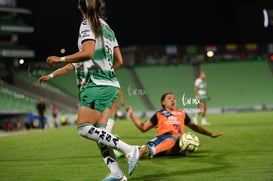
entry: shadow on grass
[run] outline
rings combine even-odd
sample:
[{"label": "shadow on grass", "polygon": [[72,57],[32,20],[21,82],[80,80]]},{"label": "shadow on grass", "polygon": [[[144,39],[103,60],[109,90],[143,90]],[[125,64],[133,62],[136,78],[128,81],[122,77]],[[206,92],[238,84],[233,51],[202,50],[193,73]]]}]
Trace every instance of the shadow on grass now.
[{"label": "shadow on grass", "polygon": [[[230,164],[225,162],[224,156],[225,157],[228,155],[224,154],[216,154],[218,155],[214,155],[212,160],[214,160],[209,163],[213,166],[209,166],[205,168],[195,168],[191,169],[186,167],[181,166],[181,170],[177,170],[177,168],[173,168],[176,170],[170,171],[170,169],[164,171],[165,166],[167,165],[162,165],[162,168],[155,172],[140,176],[137,176],[137,172],[135,177],[130,178],[130,180],[139,181],[147,181],[156,180],[158,181],[163,180],[161,181],[169,180],[175,176],[176,177],[180,177],[199,174],[202,173],[207,173],[207,174],[225,170],[226,169],[230,167]],[[153,159],[158,159],[159,163],[162,162],[159,160],[165,159],[183,159],[186,157],[176,156],[165,156],[164,158],[162,157],[157,157]],[[192,154],[191,155],[187,155],[187,158],[194,159],[204,158],[205,156],[201,154],[196,155]],[[142,160],[142,161],[144,165],[146,161],[150,161],[148,160]],[[152,171],[155,168],[151,168]],[[198,160],[193,160],[196,161]],[[184,170],[182,169],[185,168]]]}]

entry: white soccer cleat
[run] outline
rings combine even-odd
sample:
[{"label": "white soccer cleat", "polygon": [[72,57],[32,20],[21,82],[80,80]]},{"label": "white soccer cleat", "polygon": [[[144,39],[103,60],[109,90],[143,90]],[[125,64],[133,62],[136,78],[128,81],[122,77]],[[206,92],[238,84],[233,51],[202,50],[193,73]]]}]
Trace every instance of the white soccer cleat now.
[{"label": "white soccer cleat", "polygon": [[128,174],[131,175],[132,175],[132,174],[134,171],[137,165],[137,163],[139,159],[139,148],[138,146],[134,146],[133,150],[129,153],[126,156],[126,157],[128,160],[129,167],[128,170]]},{"label": "white soccer cleat", "polygon": [[112,176],[114,175],[110,174],[101,181],[127,181],[127,177],[124,175],[120,177]]},{"label": "white soccer cleat", "polygon": [[201,124],[204,126],[210,125],[211,124],[206,121],[203,121]]},{"label": "white soccer cleat", "polygon": [[203,118],[201,122],[201,123],[203,126],[210,125],[210,122],[209,124],[205,118]]}]

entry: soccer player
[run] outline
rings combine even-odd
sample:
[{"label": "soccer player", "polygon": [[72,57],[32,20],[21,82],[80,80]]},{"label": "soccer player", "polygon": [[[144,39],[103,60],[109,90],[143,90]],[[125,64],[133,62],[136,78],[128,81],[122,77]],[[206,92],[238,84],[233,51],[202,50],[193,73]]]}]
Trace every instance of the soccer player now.
[{"label": "soccer player", "polygon": [[[90,61],[84,61],[86,62],[74,63],[69,63],[47,75],[44,75],[39,78],[38,81],[40,84],[54,78],[55,77],[62,75],[74,70],[75,71],[77,86],[79,88],[79,92],[86,84],[86,79],[87,81],[90,77],[90,76],[88,72],[88,67],[91,67]],[[115,100],[112,105],[111,111],[111,115],[110,116],[107,123],[106,130],[114,134],[114,125],[118,109],[118,105],[117,100]],[[113,153],[118,158],[125,155],[124,154],[124,153],[116,149],[112,150],[113,149],[108,150],[113,157]],[[119,91],[120,103],[123,107],[124,105],[124,98],[123,93],[121,87]],[[112,169],[110,165],[108,165],[110,172],[117,172]],[[122,172],[119,166],[117,164],[115,170],[120,170],[118,171]],[[107,165],[107,160],[104,160],[106,165]],[[102,150],[100,146],[99,145],[99,150],[100,148],[102,153]],[[119,136],[115,135],[116,136],[118,137]]]},{"label": "soccer player", "polygon": [[[113,102],[111,110],[111,114],[108,120],[106,129],[116,136],[117,137],[119,138],[118,134],[115,133],[114,124],[117,118],[118,110],[118,103],[117,99]],[[123,92],[121,86],[119,90],[119,95],[120,105],[123,107],[125,105]],[[124,156],[124,153],[120,151],[115,149],[114,152],[116,157],[118,158]]]},{"label": "soccer player", "polygon": [[201,71],[198,78],[195,80],[194,87],[194,91],[197,98],[199,99],[200,103],[198,104],[200,112],[196,112],[194,116],[193,120],[195,124],[198,124],[198,118],[199,114],[200,114],[202,118],[201,120],[201,124],[204,125],[209,125],[209,124],[206,119],[207,103],[210,98],[208,94],[207,87],[206,79],[206,75],[204,71]]},{"label": "soccer player", "polygon": [[[111,112],[111,114],[108,120],[107,126],[107,130],[112,131],[110,132],[114,133],[114,123],[117,117],[118,109],[118,101],[116,100],[115,99],[112,105]],[[120,86],[119,92],[119,96],[118,96],[120,100],[120,105],[123,106],[124,106],[125,102],[124,104],[124,97],[123,92],[121,87]]]},{"label": "soccer player", "polygon": [[55,56],[50,56],[46,59],[46,63],[52,66],[55,63],[71,63],[82,62],[87,60],[91,61],[93,65],[88,68],[91,77],[86,81],[86,85],[80,90],[80,106],[78,113],[77,127],[79,135],[85,138],[95,141],[101,146],[102,154],[104,160],[110,168],[114,170],[114,174],[111,172],[108,176],[103,179],[104,181],[117,180],[128,180],[123,173],[115,169],[118,163],[113,156],[109,154],[109,148],[112,148],[120,150],[125,153],[129,163],[128,174],[131,175],[135,169],[139,156],[139,151],[138,146],[132,146],[117,138],[115,136],[105,129],[108,119],[111,113],[111,107],[113,102],[116,98],[120,87],[118,79],[115,75],[115,71],[123,62],[122,57],[114,31],[110,27],[105,20],[105,4],[104,0],[78,0],[78,6],[83,18],[79,31],[78,45],[79,51],[75,53],[63,57]]},{"label": "soccer player", "polygon": [[38,82],[40,83],[48,81],[53,78],[67,73],[74,70],[76,75],[76,79],[78,89],[79,87],[79,92],[83,86],[86,85],[86,79],[87,81],[90,77],[88,71],[88,67],[90,67],[92,66],[92,62],[90,61],[84,61],[86,62],[74,63],[69,63],[47,75],[42,75],[44,76],[39,77]]},{"label": "soccer player", "polygon": [[55,103],[53,101],[50,106],[51,110],[51,111],[53,122],[54,127],[57,128],[58,126],[57,120],[58,114],[58,109]]},{"label": "soccer player", "polygon": [[169,92],[162,95],[161,99],[161,103],[162,109],[158,110],[148,121],[143,122],[136,118],[134,114],[131,106],[127,106],[126,108],[128,115],[135,125],[140,131],[145,132],[155,127],[157,128],[157,133],[155,138],[147,142],[145,145],[141,146],[140,157],[142,157],[147,154],[152,158],[153,157],[161,154],[170,155],[183,155],[185,154],[178,151],[181,149],[177,149],[176,146],[178,143],[180,137],[184,132],[184,127],[185,125],[194,131],[214,138],[219,137],[225,133],[221,132],[213,133],[194,123],[187,114],[187,113],[182,110],[176,109],[176,99],[173,93]]},{"label": "soccer player", "polygon": [[46,103],[44,98],[42,96],[39,100],[39,101],[36,106],[37,111],[39,120],[39,129],[42,130],[45,128],[46,120],[45,114],[46,108]]}]

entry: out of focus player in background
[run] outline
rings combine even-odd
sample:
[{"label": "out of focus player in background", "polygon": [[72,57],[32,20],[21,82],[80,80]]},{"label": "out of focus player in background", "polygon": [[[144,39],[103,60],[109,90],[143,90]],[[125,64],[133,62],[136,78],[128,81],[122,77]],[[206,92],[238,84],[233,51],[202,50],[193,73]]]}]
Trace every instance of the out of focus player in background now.
[{"label": "out of focus player in background", "polygon": [[210,96],[208,95],[206,79],[206,75],[204,71],[201,71],[198,78],[197,77],[194,83],[194,92],[197,98],[199,99],[200,103],[198,104],[199,110],[200,111],[196,111],[195,116],[194,114],[193,120],[195,124],[198,124],[198,118],[200,114],[201,116],[201,124],[204,125],[208,125],[211,123],[207,122],[206,118],[207,104],[208,100],[210,100]]},{"label": "out of focus player in background", "polygon": [[[115,132],[114,125],[116,120],[118,116],[119,104],[123,107],[125,104],[124,100],[124,96],[122,88],[120,86],[119,93],[119,103],[118,103],[117,99],[115,99],[112,105],[111,112],[111,114],[108,120],[106,129],[116,136],[116,137],[120,138],[118,134]],[[124,153],[116,149],[114,149],[114,152],[117,158],[124,156]]]},{"label": "out of focus player in background", "polygon": [[45,114],[46,108],[46,103],[44,98],[42,96],[39,100],[39,101],[36,106],[37,111],[39,120],[39,129],[42,130],[45,128],[46,120]]},{"label": "out of focus player in background", "polygon": [[[108,130],[115,134],[114,125],[114,123],[118,116],[119,105],[117,99],[113,102],[111,110],[111,114],[108,120],[107,127],[106,126],[107,130]],[[119,97],[120,101],[119,101],[121,106],[123,107],[125,103],[124,102],[124,97],[123,92],[121,87],[119,90]]]}]

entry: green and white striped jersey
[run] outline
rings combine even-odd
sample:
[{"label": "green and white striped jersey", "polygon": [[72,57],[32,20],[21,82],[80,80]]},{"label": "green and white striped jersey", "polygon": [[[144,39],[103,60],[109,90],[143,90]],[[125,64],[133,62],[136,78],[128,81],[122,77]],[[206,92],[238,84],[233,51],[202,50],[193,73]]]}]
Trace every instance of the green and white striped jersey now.
[{"label": "green and white striped jersey", "polygon": [[118,87],[119,89],[120,85],[119,82],[115,74],[115,72],[113,68],[114,54],[114,48],[118,46],[119,46],[115,36],[114,32],[104,20],[100,19],[100,21],[102,25],[102,30],[99,36],[96,38],[94,34],[91,30],[90,22],[86,19],[82,21],[79,32],[78,45],[79,50],[83,49],[82,48],[82,43],[86,40],[95,40],[96,42],[95,51],[93,59],[89,61],[91,61],[90,67],[88,69],[90,74],[90,78],[87,82],[91,81],[95,84],[98,85],[102,85]]},{"label": "green and white striped jersey", "polygon": [[87,82],[88,79],[90,79],[89,68],[90,67],[92,66],[92,61],[88,60],[87,61],[76,63],[72,63],[72,64],[74,67],[75,72],[76,76],[76,79],[77,85],[79,89],[84,86]]},{"label": "green and white striped jersey", "polygon": [[201,96],[207,95],[207,86],[206,82],[201,79],[202,78],[197,78],[195,81],[195,86],[199,87],[198,88],[198,94]]}]

